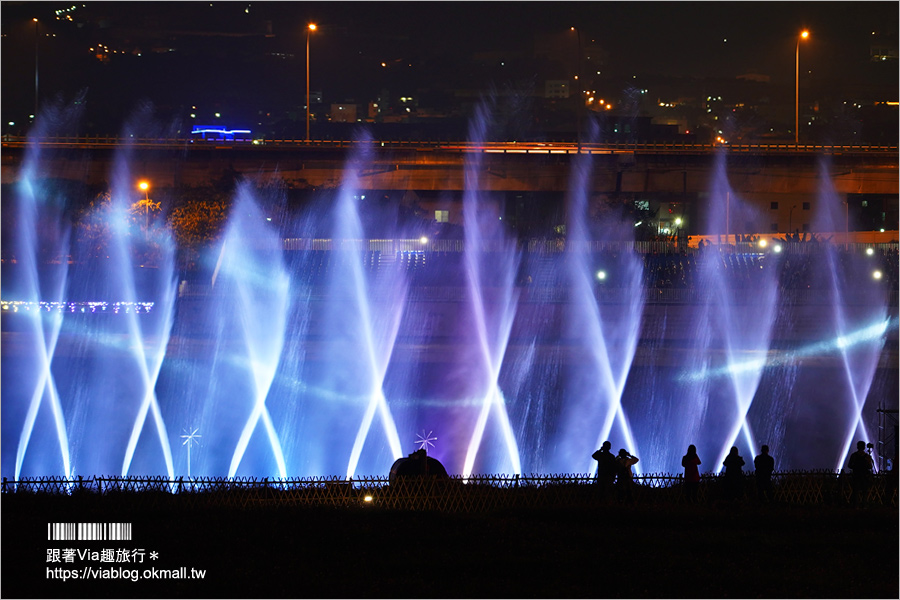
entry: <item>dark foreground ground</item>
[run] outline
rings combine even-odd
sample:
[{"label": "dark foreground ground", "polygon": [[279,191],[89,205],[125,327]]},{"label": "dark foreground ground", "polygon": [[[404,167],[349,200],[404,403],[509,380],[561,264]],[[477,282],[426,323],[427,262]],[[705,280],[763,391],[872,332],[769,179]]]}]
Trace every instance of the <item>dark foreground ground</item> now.
[{"label": "dark foreground ground", "polygon": [[[619,597],[650,598],[898,598],[898,510],[890,505],[855,509],[844,506],[602,506],[572,509],[520,509],[470,514],[285,506],[246,508],[139,507],[122,500],[17,494],[2,497],[2,598],[262,598],[314,597],[319,598],[596,598]],[[52,522],[133,522],[132,541],[47,541],[47,527]],[[86,568],[116,570],[119,579],[60,580],[59,569],[77,569],[82,576]],[[143,563],[104,562],[101,558],[76,555],[78,551],[91,550],[121,559],[122,550],[143,552]],[[188,579],[144,579],[155,572],[184,568]],[[47,562],[54,549],[60,549],[60,562]],[[135,568],[140,581],[120,577]],[[76,551],[71,563],[64,561],[68,548]]]}]

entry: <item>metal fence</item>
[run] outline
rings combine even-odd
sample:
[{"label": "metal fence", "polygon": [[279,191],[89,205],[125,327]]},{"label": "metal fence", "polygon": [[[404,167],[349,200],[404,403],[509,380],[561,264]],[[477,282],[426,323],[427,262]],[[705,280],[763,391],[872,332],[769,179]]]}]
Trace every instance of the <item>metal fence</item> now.
[{"label": "metal fence", "polygon": [[[650,474],[635,476],[632,486],[604,490],[588,475],[564,474],[560,475],[484,475],[443,479],[431,477],[412,477],[391,482],[385,477],[356,478],[320,477],[283,479],[249,478],[79,477],[75,478],[47,477],[2,481],[2,493],[19,496],[42,495],[120,499],[132,506],[217,507],[244,508],[270,506],[378,507],[384,509],[421,510],[461,513],[472,513],[511,508],[570,508],[595,506],[599,504],[676,505],[692,502],[685,493],[682,475]],[[898,506],[897,484],[892,472],[876,474],[865,492],[865,498],[854,498],[850,475],[828,471],[790,471],[773,474],[771,503],[782,505],[819,505],[850,506],[857,504]],[[694,502],[705,506],[727,501],[724,477],[708,474],[702,476]],[[743,476],[739,503],[758,503],[764,500],[758,493],[753,472]]]}]

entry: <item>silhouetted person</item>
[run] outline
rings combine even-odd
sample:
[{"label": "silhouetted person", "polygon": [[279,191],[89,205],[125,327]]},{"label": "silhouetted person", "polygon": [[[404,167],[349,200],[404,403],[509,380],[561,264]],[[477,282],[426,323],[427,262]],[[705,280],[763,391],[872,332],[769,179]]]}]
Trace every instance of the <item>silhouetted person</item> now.
[{"label": "silhouetted person", "polygon": [[774,468],[775,463],[773,457],[769,455],[769,447],[766,445],[761,445],[761,453],[754,458],[755,476],[759,501],[768,503],[772,501],[774,497],[774,493],[772,485],[771,478]]},{"label": "silhouetted person", "polygon": [[685,494],[689,502],[693,503],[697,501],[697,496],[700,480],[699,466],[702,462],[696,452],[696,448],[693,444],[688,446],[687,454],[682,457],[682,465],[685,469],[684,476],[684,484]]},{"label": "silhouetted person", "polygon": [[871,455],[867,453],[865,441],[858,441],[857,446],[857,451],[850,455],[848,462],[848,466],[852,472],[852,485],[851,504],[861,506],[865,506],[871,484],[874,465]]},{"label": "silhouetted person", "polygon": [[742,488],[743,478],[742,467],[745,463],[743,459],[738,453],[737,447],[732,447],[723,464],[725,468],[724,478],[726,498],[730,500],[736,500],[740,498],[742,494]]},{"label": "silhouetted person", "polygon": [[620,449],[616,458],[617,468],[617,484],[620,500],[631,502],[633,499],[632,492],[633,480],[632,465],[638,463],[639,459],[631,455],[624,449]]},{"label": "silhouetted person", "polygon": [[592,453],[592,458],[598,462],[596,483],[598,484],[601,494],[605,498],[610,496],[614,486],[617,472],[617,467],[616,456],[611,453],[611,443],[605,440],[600,449]]}]

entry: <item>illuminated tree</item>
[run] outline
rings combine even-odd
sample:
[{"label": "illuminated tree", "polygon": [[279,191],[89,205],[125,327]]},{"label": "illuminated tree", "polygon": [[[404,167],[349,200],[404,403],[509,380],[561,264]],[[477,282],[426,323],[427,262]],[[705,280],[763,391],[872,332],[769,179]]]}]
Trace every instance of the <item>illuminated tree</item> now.
[{"label": "illuminated tree", "polygon": [[194,262],[199,251],[219,239],[225,226],[229,205],[228,196],[213,188],[190,188],[184,191],[180,205],[173,209],[168,217],[167,222],[180,251],[181,261],[185,266],[189,266]]},{"label": "illuminated tree", "polygon": [[[109,246],[112,240],[114,231],[112,226],[116,219],[115,208],[108,191],[98,195],[80,212],[75,227],[79,259],[96,259],[109,257]],[[159,243],[150,232],[151,215],[161,212],[161,204],[148,198],[143,198],[129,205],[126,215],[126,228],[127,243],[136,264],[151,266],[157,263],[160,253]]]}]

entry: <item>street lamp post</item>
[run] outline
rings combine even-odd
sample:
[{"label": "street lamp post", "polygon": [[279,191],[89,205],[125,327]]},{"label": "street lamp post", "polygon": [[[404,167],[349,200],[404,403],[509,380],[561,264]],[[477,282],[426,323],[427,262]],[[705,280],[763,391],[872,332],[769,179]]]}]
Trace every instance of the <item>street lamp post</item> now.
[{"label": "street lamp post", "polygon": [[138,185],[139,189],[145,192],[145,231],[149,230],[149,211],[150,207],[149,194],[149,183],[146,181],[140,181]]},{"label": "street lamp post", "polygon": [[809,34],[808,30],[804,30],[800,34],[797,40],[796,49],[795,89],[795,145],[799,145],[799,53],[800,41],[808,38]]},{"label": "street lamp post", "polygon": [[306,142],[310,142],[310,36],[311,32],[315,31],[317,27],[315,24],[311,23],[307,25],[306,38],[306,117]]},{"label": "street lamp post", "polygon": [[576,83],[576,96],[577,100],[576,111],[576,137],[578,152],[581,153],[581,130],[582,112],[584,108],[584,98],[582,92],[583,84],[581,80],[582,70],[582,56],[583,52],[582,47],[581,30],[573,26],[570,30],[576,32],[577,38],[577,71],[575,79]]},{"label": "street lamp post", "polygon": [[39,103],[39,22],[37,18],[33,18],[35,33],[35,80],[34,115],[35,121],[37,118]]}]

